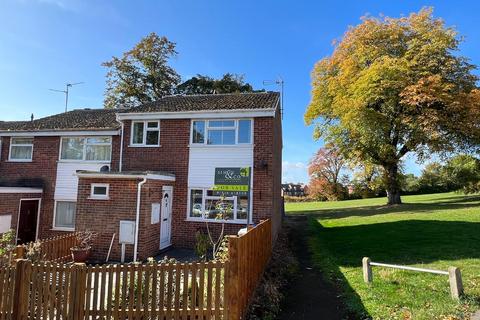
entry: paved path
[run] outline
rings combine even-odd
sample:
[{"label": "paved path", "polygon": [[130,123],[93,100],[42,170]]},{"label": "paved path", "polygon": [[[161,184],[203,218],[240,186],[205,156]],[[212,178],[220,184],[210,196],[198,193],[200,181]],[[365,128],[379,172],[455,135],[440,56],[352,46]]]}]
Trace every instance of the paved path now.
[{"label": "paved path", "polygon": [[293,281],[285,294],[285,301],[282,307],[282,312],[278,319],[281,320],[301,320],[305,319],[326,320],[336,320],[349,319],[345,315],[342,303],[338,296],[337,290],[331,285],[324,281],[322,274],[317,270],[313,269],[311,258],[307,243],[307,232],[308,228],[306,219],[295,219],[287,218],[286,226],[291,228],[290,238],[295,252],[300,264],[300,274],[298,278]]}]

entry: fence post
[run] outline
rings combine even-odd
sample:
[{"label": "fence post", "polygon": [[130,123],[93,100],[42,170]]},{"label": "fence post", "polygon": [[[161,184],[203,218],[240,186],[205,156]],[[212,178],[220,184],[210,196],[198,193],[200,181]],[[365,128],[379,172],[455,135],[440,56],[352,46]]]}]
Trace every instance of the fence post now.
[{"label": "fence post", "polygon": [[13,297],[13,309],[12,320],[21,320],[26,319],[27,314],[28,302],[28,287],[30,283],[31,262],[25,259],[20,259],[16,261],[15,268],[15,277]]},{"label": "fence post", "polygon": [[449,279],[451,295],[453,299],[458,300],[463,293],[463,286],[460,269],[456,267],[449,267],[448,271],[449,273]]},{"label": "fence post", "polygon": [[240,315],[239,294],[239,275],[238,242],[238,238],[234,236],[230,236],[228,241],[229,245],[229,251],[228,272],[226,276],[228,277],[228,281],[225,281],[230,285],[226,288],[227,306],[227,311],[226,313],[227,319],[237,320],[240,319]]},{"label": "fence post", "polygon": [[21,245],[17,245],[15,249],[15,253],[16,259],[24,259],[25,257],[25,247]]},{"label": "fence post", "polygon": [[366,283],[370,283],[373,281],[373,277],[372,268],[370,264],[371,261],[370,258],[366,257],[365,256],[362,260],[363,270],[363,274],[364,282]]},{"label": "fence post", "polygon": [[86,285],[87,271],[84,263],[75,263],[72,268],[72,273],[71,277],[72,281],[71,286],[71,294],[70,296],[72,300],[70,302],[71,309],[71,314],[70,319],[77,320],[83,320],[85,311],[85,305]]}]

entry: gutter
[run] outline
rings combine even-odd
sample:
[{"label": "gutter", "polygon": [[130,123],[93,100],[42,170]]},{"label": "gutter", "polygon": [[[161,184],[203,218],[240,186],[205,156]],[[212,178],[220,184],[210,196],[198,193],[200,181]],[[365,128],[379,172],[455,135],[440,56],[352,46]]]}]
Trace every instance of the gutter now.
[{"label": "gutter", "polygon": [[137,192],[137,200],[136,213],[135,232],[134,253],[133,262],[136,262],[137,260],[138,243],[139,229],[140,211],[141,191],[142,186],[147,182],[147,178],[145,176],[142,181],[138,183]]}]

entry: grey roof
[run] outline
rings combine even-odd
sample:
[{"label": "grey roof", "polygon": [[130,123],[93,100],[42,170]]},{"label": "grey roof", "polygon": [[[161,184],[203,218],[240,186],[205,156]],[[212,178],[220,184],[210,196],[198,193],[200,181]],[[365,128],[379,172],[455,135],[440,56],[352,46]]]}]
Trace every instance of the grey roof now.
[{"label": "grey roof", "polygon": [[119,110],[109,109],[80,109],[54,115],[30,121],[0,121],[0,131],[39,131],[72,130],[113,130],[117,129],[121,126],[116,120],[116,113]]},{"label": "grey roof", "polygon": [[145,104],[130,109],[124,113],[162,112],[202,111],[207,110],[211,111],[232,110],[272,109],[276,108],[279,100],[279,92],[261,92],[259,93],[244,93],[222,94],[187,95],[167,96],[157,101]]},{"label": "grey roof", "polygon": [[261,92],[259,93],[210,94],[202,95],[189,95],[167,96],[157,101],[145,104],[129,109],[79,109],[38,119],[31,121],[0,121],[0,132],[11,131],[30,131],[101,130],[113,130],[117,129],[121,126],[116,120],[116,113],[165,112],[206,111],[243,110],[250,110],[273,109],[277,107],[279,100],[279,92]]}]

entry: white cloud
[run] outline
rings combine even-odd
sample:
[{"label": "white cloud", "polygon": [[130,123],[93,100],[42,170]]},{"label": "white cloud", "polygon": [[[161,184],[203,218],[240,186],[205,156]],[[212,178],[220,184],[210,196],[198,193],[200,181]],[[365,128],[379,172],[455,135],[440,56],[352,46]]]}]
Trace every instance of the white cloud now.
[{"label": "white cloud", "polygon": [[296,162],[282,161],[282,182],[286,183],[291,182],[295,183],[299,182],[308,183],[307,165],[302,162]]}]

